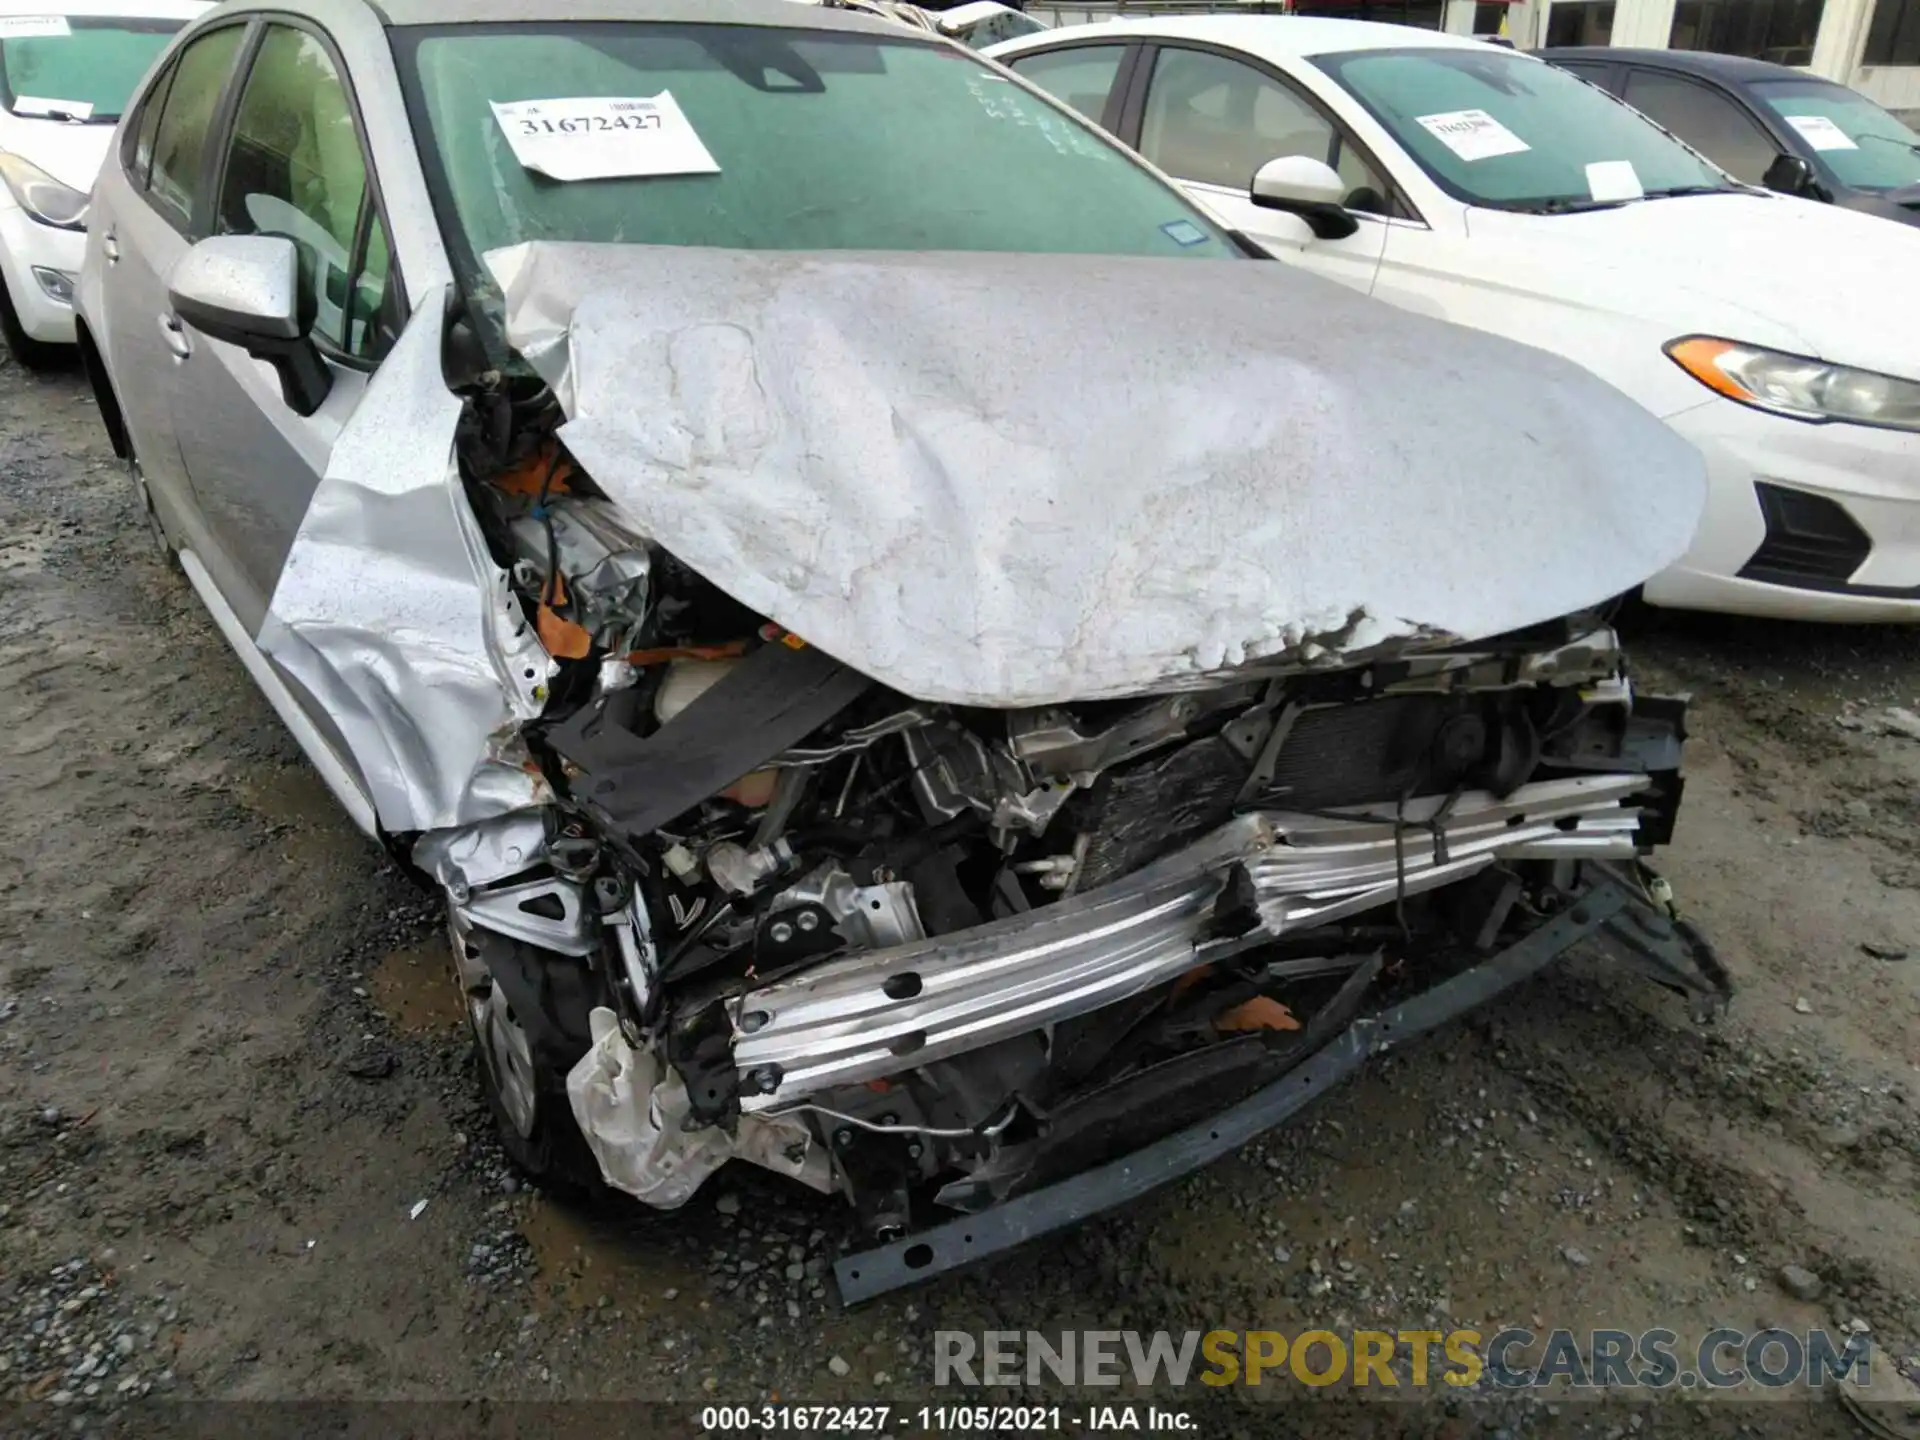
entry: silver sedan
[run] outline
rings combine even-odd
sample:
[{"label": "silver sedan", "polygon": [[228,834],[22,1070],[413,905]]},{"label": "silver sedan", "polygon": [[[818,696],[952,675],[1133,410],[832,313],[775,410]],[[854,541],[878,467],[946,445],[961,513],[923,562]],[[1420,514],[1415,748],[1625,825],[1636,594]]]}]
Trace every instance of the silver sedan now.
[{"label": "silver sedan", "polygon": [[293,0],[220,6],[179,36],[129,105],[94,195],[78,330],[110,433],[158,536],[354,821],[446,896],[454,965],[505,1144],[552,1186],[611,1186],[672,1209],[732,1157],[849,1198],[877,1244],[840,1262],[842,1293],[856,1299],[1042,1235],[1193,1168],[1294,1113],[1384,1046],[1461,1013],[1594,936],[1674,988],[1714,995],[1724,979],[1642,862],[1673,825],[1684,705],[1635,695],[1604,607],[1684,549],[1703,493],[1698,457],[1626,399],[1562,360],[1390,309],[1258,257],[1132,153],[1012,74],[925,30],[772,0]]}]

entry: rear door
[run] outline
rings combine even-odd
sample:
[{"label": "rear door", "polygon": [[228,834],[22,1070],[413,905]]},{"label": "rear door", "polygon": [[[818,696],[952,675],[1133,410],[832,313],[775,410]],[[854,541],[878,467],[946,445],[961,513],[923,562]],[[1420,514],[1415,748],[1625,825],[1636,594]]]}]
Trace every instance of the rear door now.
[{"label": "rear door", "polygon": [[220,586],[249,632],[257,632],[290,547],[342,427],[356,407],[379,360],[397,336],[406,312],[360,122],[341,62],[320,30],[278,18],[262,26],[226,126],[215,142],[205,221],[209,234],[269,234],[292,239],[300,256],[301,312],[332,379],[328,395],[314,415],[300,416],[285,403],[275,370],[243,350],[195,332],[171,402],[180,451],[220,553]]},{"label": "rear door", "polygon": [[191,242],[196,201],[204,185],[208,140],[247,29],[243,21],[203,33],[186,44],[147,89],[125,131],[118,155],[110,157],[96,185],[95,226],[99,231],[103,333],[99,336],[130,438],[149,485],[172,519],[192,529],[193,501],[174,432],[172,397],[181,376],[186,344],[167,298],[166,275]]},{"label": "rear door", "polygon": [[[1257,241],[1274,255],[1366,292],[1372,289],[1386,241],[1388,220],[1399,206],[1386,175],[1348,130],[1306,93],[1278,73],[1247,58],[1198,47],[1163,45],[1148,51],[1145,91],[1130,98],[1120,133],[1148,159],[1179,181],[1190,196],[1224,223]],[[1353,236],[1320,240],[1299,216],[1253,205],[1248,192],[1253,175],[1271,159],[1299,155],[1326,162],[1347,182],[1346,205],[1360,223]]]}]

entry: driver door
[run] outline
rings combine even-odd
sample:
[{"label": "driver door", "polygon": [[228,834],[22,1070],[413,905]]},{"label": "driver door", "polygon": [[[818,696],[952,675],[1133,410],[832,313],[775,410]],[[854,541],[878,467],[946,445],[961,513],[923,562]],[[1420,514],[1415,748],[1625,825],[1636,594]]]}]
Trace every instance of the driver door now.
[{"label": "driver door", "polygon": [[327,397],[314,414],[301,417],[284,401],[278,376],[268,363],[189,328],[172,404],[180,454],[220,553],[202,557],[244,626],[256,634],[292,543],[343,426],[352,414],[379,359],[397,335],[401,322],[399,292],[354,107],[331,49],[314,30],[278,21],[265,25],[242,85],[230,128],[218,147],[206,234],[272,234],[294,240],[300,257],[301,315],[332,379]]},{"label": "driver door", "polygon": [[[1364,292],[1372,291],[1384,249],[1393,199],[1390,184],[1344,131],[1294,87],[1253,64],[1210,50],[1163,45],[1152,52],[1144,101],[1138,108],[1136,150],[1180,182],[1189,195],[1223,223],[1253,239],[1279,259],[1303,266]],[[1320,240],[1299,216],[1254,205],[1248,194],[1253,174],[1270,160],[1293,155],[1306,156],[1330,164],[1348,184],[1346,205],[1360,223],[1353,236]]]}]

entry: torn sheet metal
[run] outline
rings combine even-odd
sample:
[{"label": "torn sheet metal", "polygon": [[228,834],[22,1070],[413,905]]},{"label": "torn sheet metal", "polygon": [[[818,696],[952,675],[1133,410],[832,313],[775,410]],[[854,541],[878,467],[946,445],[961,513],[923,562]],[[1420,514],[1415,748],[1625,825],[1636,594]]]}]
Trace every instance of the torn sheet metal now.
[{"label": "torn sheet metal", "polygon": [[804,1124],[797,1120],[742,1115],[734,1134],[713,1126],[689,1129],[683,1124],[692,1109],[682,1077],[651,1051],[637,1051],[625,1042],[613,1011],[600,1006],[588,1015],[593,1045],[566,1077],[569,1101],[578,1125],[609,1184],[659,1209],[674,1209],[686,1202],[706,1178],[732,1157],[748,1160],[825,1192],[832,1187],[829,1161]]},{"label": "torn sheet metal", "polygon": [[545,781],[528,768],[519,726],[539,713],[552,669],[503,572],[492,560],[465,496],[452,448],[461,402],[445,385],[440,362],[445,293],[426,294],[341,434],[291,547],[258,638],[259,647],[302,688],[338,734],[371,795],[382,829],[391,834],[459,826],[549,800]]},{"label": "torn sheet metal", "polygon": [[709,580],[864,674],[922,700],[1013,707],[1136,694],[1265,657],[1334,664],[1410,642],[1486,637],[1572,612],[1622,593],[1682,554],[1704,502],[1703,464],[1692,448],[1617,391],[1559,356],[1398,310],[1281,264],[986,254],[817,254],[535,243],[489,253],[513,343],[551,384],[570,420],[560,432],[571,452],[636,525]]}]

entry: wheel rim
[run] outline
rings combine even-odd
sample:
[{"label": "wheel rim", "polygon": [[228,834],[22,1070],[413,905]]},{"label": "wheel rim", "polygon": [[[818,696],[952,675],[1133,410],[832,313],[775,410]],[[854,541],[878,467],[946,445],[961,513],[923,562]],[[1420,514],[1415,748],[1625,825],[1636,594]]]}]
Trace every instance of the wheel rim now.
[{"label": "wheel rim", "polygon": [[530,1042],[502,990],[494,983],[465,928],[456,917],[449,923],[456,967],[467,1014],[490,1087],[514,1133],[524,1140],[532,1136],[537,1111],[537,1090]]}]

